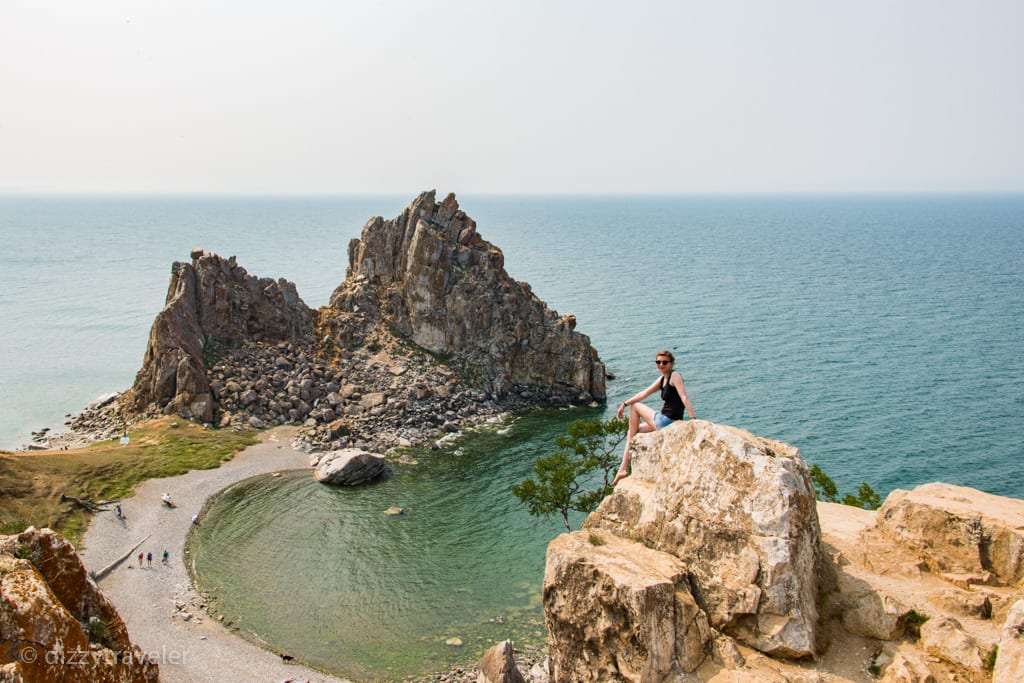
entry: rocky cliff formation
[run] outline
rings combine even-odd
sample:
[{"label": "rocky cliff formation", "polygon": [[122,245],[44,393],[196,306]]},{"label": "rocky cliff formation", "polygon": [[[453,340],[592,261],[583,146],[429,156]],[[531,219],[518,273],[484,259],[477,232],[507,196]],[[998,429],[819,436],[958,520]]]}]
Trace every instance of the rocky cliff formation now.
[{"label": "rocky cliff formation", "polygon": [[350,243],[347,279],[332,295],[328,324],[335,338],[344,339],[348,329],[381,319],[399,335],[433,354],[446,358],[472,385],[500,395],[537,386],[568,391],[583,401],[605,399],[605,370],[588,338],[575,331],[575,317],[556,314],[532,293],[529,285],[513,280],[505,270],[502,251],[479,236],[475,222],[462,211],[451,193],[438,205],[434,192],[423,193],[395,219],[386,221],[377,216],[364,226],[361,238]]},{"label": "rocky cliff formation", "polygon": [[585,522],[584,530],[556,538],[549,546],[544,585],[545,611],[549,634],[551,683],[594,681],[885,681],[889,683],[1024,680],[1024,503],[940,483],[892,493],[878,512],[824,503],[815,504],[805,464],[792,447],[725,426],[693,420],[638,438],[632,472]]},{"label": "rocky cliff formation", "polygon": [[217,403],[207,376],[207,362],[223,348],[237,346],[245,342],[274,342],[309,338],[313,332],[313,312],[300,300],[293,283],[251,276],[232,258],[228,259],[194,250],[191,263],[174,262],[165,307],[158,315],[152,327],[143,363],[132,388],[131,401],[137,411],[152,404],[185,417],[205,422],[212,420]]},{"label": "rocky cliff formation", "polygon": [[553,312],[523,283],[514,281],[504,270],[502,252],[477,235],[475,222],[460,210],[453,194],[438,205],[432,191],[421,195],[395,219],[372,218],[349,247],[349,272],[326,307],[312,312],[300,299],[292,283],[252,277],[234,261],[194,250],[191,263],[174,263],[166,306],[154,321],[143,365],[129,394],[107,410],[137,415],[157,410],[220,425],[304,424],[314,446],[326,447],[341,438],[372,450],[395,444],[377,442],[372,434],[385,431],[409,442],[423,441],[427,433],[446,430],[450,422],[460,423],[526,406],[601,401],[605,399],[605,369],[587,337],[575,331],[575,318]]},{"label": "rocky cliff formation", "polygon": [[0,536],[0,681],[88,683],[111,682],[156,682],[159,676],[158,665],[147,658],[138,647],[131,644],[125,625],[112,605],[89,579],[72,545],[51,530],[30,528],[15,536]]}]

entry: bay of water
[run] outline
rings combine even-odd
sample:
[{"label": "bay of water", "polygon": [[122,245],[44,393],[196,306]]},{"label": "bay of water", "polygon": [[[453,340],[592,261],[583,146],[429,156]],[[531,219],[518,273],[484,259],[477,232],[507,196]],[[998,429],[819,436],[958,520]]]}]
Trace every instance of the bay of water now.
[{"label": "bay of water", "polygon": [[[507,270],[560,313],[572,313],[617,378],[608,384],[611,405],[654,380],[653,354],[662,347],[674,350],[698,416],[791,443],[850,492],[863,480],[882,493],[938,480],[1022,498],[1020,431],[1024,414],[1024,196],[758,197],[463,197],[459,200],[485,238],[504,250]],[[223,608],[264,638],[277,639],[307,660],[370,678],[475,656],[479,642],[531,636],[546,543],[561,529],[558,521],[528,519],[508,491],[578,411],[525,417],[502,433],[469,435],[446,451],[422,454],[420,465],[400,470],[392,480],[349,496],[322,489],[304,477],[256,480],[217,501],[210,513],[221,520],[196,549],[214,548],[199,576],[224,597]],[[231,256],[256,276],[292,279],[308,305],[321,306],[345,276],[348,243],[373,214],[393,217],[413,197],[0,198],[0,231],[7,246],[0,280],[0,448],[26,444],[30,430],[54,426],[99,394],[129,387],[142,360],[150,324],[163,305],[172,260],[187,260],[192,246]],[[407,517],[385,519],[378,513],[392,504],[410,509]],[[456,652],[442,644],[452,634],[468,643]],[[353,651],[361,641],[386,643],[373,652]],[[308,583],[320,590],[314,602],[298,587]],[[374,610],[350,598],[358,593],[380,607]],[[394,651],[400,642],[411,644],[406,657]],[[313,622],[317,636],[301,637]]]}]

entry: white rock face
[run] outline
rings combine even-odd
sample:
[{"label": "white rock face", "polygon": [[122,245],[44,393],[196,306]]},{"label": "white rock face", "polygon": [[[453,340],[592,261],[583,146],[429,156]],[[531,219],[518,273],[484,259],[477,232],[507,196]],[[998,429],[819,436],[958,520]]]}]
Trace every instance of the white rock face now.
[{"label": "white rock face", "polygon": [[877,525],[869,540],[896,545],[924,561],[930,571],[939,574],[961,574],[974,579],[973,583],[996,582],[1002,584],[1016,584],[1024,580],[1024,505],[1018,500],[996,496],[972,489],[941,483],[932,483],[917,487],[911,491],[893,490],[878,512]]},{"label": "white rock face", "polygon": [[[728,427],[697,421],[639,437],[633,471],[585,522],[586,531],[561,536],[549,545],[544,592],[552,681],[807,681],[861,682],[868,671],[882,683],[919,683],[923,681],[1024,681],[1024,501],[945,484],[927,484],[910,491],[895,490],[877,512],[831,503],[814,503],[807,473],[794,448]],[[804,646],[814,654],[813,671],[789,659]],[[667,623],[669,614],[680,615],[690,629]]]},{"label": "white rock face", "polygon": [[704,660],[710,633],[706,617],[692,597],[685,564],[670,555],[604,532],[580,532],[559,536],[548,547],[544,587],[545,616],[548,629],[551,680],[602,683],[608,681],[661,681],[695,670]]},{"label": "white rock face", "polygon": [[371,482],[383,474],[386,466],[385,456],[353,448],[348,448],[331,452],[320,458],[314,469],[313,476],[319,482],[326,484],[345,486],[353,486]]},{"label": "white rock face", "polygon": [[783,443],[760,438],[737,428],[697,420],[677,423],[660,432],[637,436],[632,473],[585,522],[587,528],[600,528],[679,558],[687,567],[697,603],[703,607],[713,627],[762,652],[788,657],[804,657],[816,654],[819,628],[817,606],[820,536],[814,494],[806,465],[795,448]]},{"label": "white rock face", "polygon": [[1013,604],[1002,628],[997,659],[993,673],[993,683],[1018,683],[1024,679],[1024,600],[1019,600]]}]

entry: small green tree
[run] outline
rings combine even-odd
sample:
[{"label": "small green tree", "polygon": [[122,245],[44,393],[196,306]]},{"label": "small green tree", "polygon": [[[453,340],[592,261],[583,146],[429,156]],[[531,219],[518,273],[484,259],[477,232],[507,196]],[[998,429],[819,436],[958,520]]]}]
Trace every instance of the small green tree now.
[{"label": "small green tree", "polygon": [[815,463],[809,470],[815,490],[817,499],[828,502],[839,503],[874,511],[880,507],[882,500],[881,495],[865,482],[861,483],[856,494],[846,494],[840,499],[836,483]]},{"label": "small green tree", "polygon": [[813,464],[809,470],[815,490],[817,499],[827,502],[839,503],[836,483],[817,464]]},{"label": "small green tree", "polygon": [[[627,425],[626,420],[613,419],[605,420],[577,420],[568,425],[566,434],[555,438],[556,451],[537,460],[533,468],[533,475],[512,486],[512,493],[527,506],[530,515],[541,516],[560,513],[566,529],[571,531],[569,516],[571,511],[588,513],[593,511],[604,497],[613,490],[610,484],[621,458],[615,451],[625,438]],[[595,481],[598,471],[600,475],[599,482]]]}]

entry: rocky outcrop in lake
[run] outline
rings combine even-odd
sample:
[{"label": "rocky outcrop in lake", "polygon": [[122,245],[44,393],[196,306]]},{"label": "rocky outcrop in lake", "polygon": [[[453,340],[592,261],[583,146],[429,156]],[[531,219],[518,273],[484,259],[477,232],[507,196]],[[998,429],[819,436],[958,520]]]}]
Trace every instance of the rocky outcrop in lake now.
[{"label": "rocky outcrop in lake", "polygon": [[159,677],[158,665],[131,643],[124,623],[112,605],[89,578],[74,549],[65,539],[48,529],[29,528],[16,536],[0,536],[0,681],[60,681],[70,683],[100,683],[106,681],[124,683],[155,683]]},{"label": "rocky outcrop in lake", "polygon": [[551,682],[764,680],[777,681],[862,681],[870,677],[889,683],[1024,680],[1024,502],[960,487],[934,483],[909,491],[893,491],[878,512],[815,501],[806,465],[793,447],[726,426],[692,420],[637,438],[632,472],[586,521],[583,530],[558,537],[549,545],[544,585]]},{"label": "rocky outcrop in lake", "polygon": [[306,440],[313,449],[336,447],[339,441],[373,450],[418,442],[504,412],[533,406],[599,402],[605,399],[605,368],[586,336],[576,331],[574,316],[558,314],[505,271],[501,250],[480,238],[474,221],[462,212],[452,194],[438,205],[433,192],[426,192],[394,219],[372,218],[349,247],[349,272],[326,306],[315,312],[305,305],[291,282],[252,277],[235,261],[194,249],[191,262],[173,264],[166,305],[153,324],[144,360],[132,389],[102,412],[85,414],[70,426],[100,432],[149,414],[170,413],[220,426],[261,427],[282,424],[303,425]]},{"label": "rocky outcrop in lake", "polygon": [[211,422],[217,407],[216,397],[211,390],[207,370],[208,362],[223,350],[248,342],[263,343],[307,339],[313,334],[313,313],[300,299],[294,285],[282,279],[276,280],[251,276],[232,257],[228,259],[194,249],[191,263],[174,262],[165,307],[154,320],[143,362],[130,394],[131,405],[138,411],[154,404],[163,410],[203,422]]},{"label": "rocky outcrop in lake", "polygon": [[432,354],[441,357],[473,386],[501,395],[536,387],[566,392],[579,402],[605,399],[605,369],[587,337],[575,331],[575,316],[557,314],[535,295],[528,284],[513,280],[504,269],[504,257],[500,249],[481,238],[474,220],[464,214],[452,193],[437,204],[434,192],[424,192],[396,218],[386,221],[377,216],[364,226],[361,237],[349,244],[349,266],[345,282],[333,293],[328,311],[322,311],[322,320],[332,339],[350,346],[350,333],[382,321],[398,335]]}]

